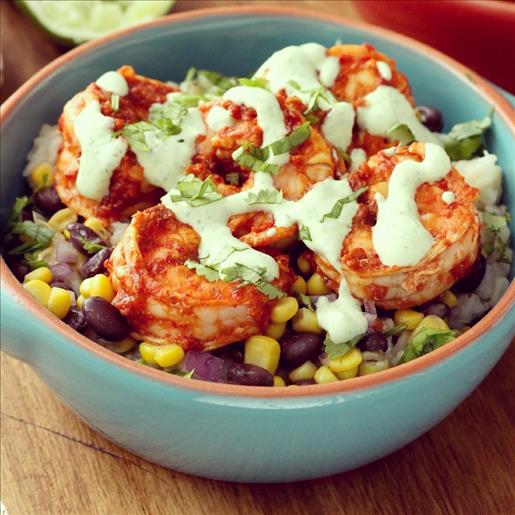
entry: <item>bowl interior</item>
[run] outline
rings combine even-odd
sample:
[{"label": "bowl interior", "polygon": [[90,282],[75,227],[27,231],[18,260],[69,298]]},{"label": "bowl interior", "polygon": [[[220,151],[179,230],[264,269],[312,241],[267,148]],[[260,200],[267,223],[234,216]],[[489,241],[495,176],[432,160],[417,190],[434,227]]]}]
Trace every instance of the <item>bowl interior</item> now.
[{"label": "bowl interior", "polygon": [[[23,192],[24,185],[20,174],[33,139],[43,123],[56,123],[64,103],[76,93],[107,70],[114,69],[123,64],[133,65],[138,73],[164,80],[180,81],[190,66],[243,76],[251,73],[274,51],[288,45],[314,41],[330,47],[337,40],[352,43],[369,42],[397,61],[399,69],[408,76],[418,104],[438,107],[444,114],[446,129],[457,122],[485,116],[492,106],[476,90],[469,77],[404,44],[370,32],[364,28],[290,15],[256,14],[217,14],[201,18],[187,19],[175,24],[173,16],[165,23],[125,35],[72,59],[41,81],[12,111],[1,128],[1,219],[3,225],[15,197]],[[513,137],[506,122],[497,116],[487,139],[489,150],[497,155],[504,170],[505,202],[514,213],[515,170],[513,152]]]}]

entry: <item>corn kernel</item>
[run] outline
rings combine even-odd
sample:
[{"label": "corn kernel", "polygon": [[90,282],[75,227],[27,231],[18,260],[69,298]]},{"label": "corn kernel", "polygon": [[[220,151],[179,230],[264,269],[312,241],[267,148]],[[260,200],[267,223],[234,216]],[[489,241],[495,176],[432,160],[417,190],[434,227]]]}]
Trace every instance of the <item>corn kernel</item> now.
[{"label": "corn kernel", "polygon": [[111,303],[115,295],[110,279],[106,275],[102,274],[98,274],[91,278],[89,289],[89,297],[101,297]]},{"label": "corn kernel", "polygon": [[275,339],[262,335],[255,335],[246,340],[244,347],[244,363],[258,366],[267,370],[273,375],[276,371],[278,367],[280,355],[280,345]]},{"label": "corn kernel", "polygon": [[184,358],[184,350],[179,345],[175,344],[168,344],[161,346],[157,347],[153,355],[154,360],[159,366],[164,368],[169,367],[176,365],[181,362]]},{"label": "corn kernel", "polygon": [[57,287],[52,287],[47,303],[47,308],[55,315],[59,318],[62,319],[67,315],[71,307],[72,303],[72,298],[69,290]]},{"label": "corn kernel", "polygon": [[84,301],[85,300],[83,296],[84,295],[79,295],[76,300],[76,304],[79,309],[81,309]]},{"label": "corn kernel", "polygon": [[42,281],[46,283],[51,283],[53,276],[52,271],[47,267],[40,267],[26,274],[24,278],[24,283],[33,280],[38,280]]},{"label": "corn kernel", "polygon": [[66,228],[68,224],[76,223],[78,219],[77,214],[69,208],[63,208],[52,215],[52,216],[48,221],[48,225],[57,232],[62,232]]},{"label": "corn kernel", "polygon": [[270,322],[265,332],[265,335],[275,339],[278,340],[284,335],[286,328],[286,323],[280,323]]},{"label": "corn kernel", "polygon": [[302,255],[298,257],[297,262],[297,266],[301,272],[305,275],[309,274],[311,271],[311,265],[307,258]]},{"label": "corn kernel", "polygon": [[84,223],[84,225],[92,230],[101,238],[106,241],[110,238],[110,234],[103,224],[98,218],[94,217],[89,217]]},{"label": "corn kernel", "polygon": [[395,324],[400,325],[405,325],[408,330],[412,330],[416,328],[421,321],[422,321],[424,317],[423,313],[407,309],[409,310],[396,310],[394,314],[394,318]]},{"label": "corn kernel", "polygon": [[306,282],[304,278],[300,276],[298,276],[293,284],[293,290],[297,293],[306,294],[307,286],[306,287]]},{"label": "corn kernel", "polygon": [[346,371],[336,373],[336,375],[339,380],[343,380],[353,378],[357,376],[359,370],[359,366],[355,367]]},{"label": "corn kernel", "polygon": [[130,337],[125,338],[125,339],[114,342],[108,346],[110,350],[119,354],[127,352],[133,348],[136,342],[137,341]]},{"label": "corn kernel", "polygon": [[362,376],[372,374],[389,368],[389,362],[386,358],[385,360],[373,361],[365,361],[360,364],[359,369],[359,375]]},{"label": "corn kernel", "polygon": [[79,287],[79,289],[80,293],[83,298],[87,298],[90,297],[90,291],[92,278],[87,278],[82,281]]},{"label": "corn kernel", "polygon": [[348,351],[342,356],[336,359],[329,361],[329,368],[334,372],[338,373],[347,371],[355,368],[359,366],[363,360],[362,354],[359,349],[354,347]]},{"label": "corn kernel", "polygon": [[278,323],[282,322],[286,322],[292,318],[297,312],[299,307],[297,299],[293,297],[283,297],[277,301],[270,314],[270,319],[274,322]]},{"label": "corn kernel", "polygon": [[445,321],[441,318],[435,315],[429,315],[425,317],[412,332],[410,336],[408,341],[411,342],[416,335],[422,330],[426,328],[439,330],[444,331],[449,330],[449,327]]},{"label": "corn kernel", "polygon": [[295,315],[292,320],[292,328],[295,332],[302,333],[307,333],[320,334],[322,330],[319,325],[316,313],[306,308],[301,308]]},{"label": "corn kernel", "polygon": [[22,286],[33,295],[40,304],[46,307],[51,291],[51,287],[47,283],[37,279],[26,282]]},{"label": "corn kernel", "polygon": [[144,362],[148,364],[155,364],[157,363],[154,356],[156,351],[159,347],[151,343],[145,341],[140,343],[139,348],[140,355]]},{"label": "corn kernel", "polygon": [[295,382],[303,380],[309,380],[314,378],[317,368],[315,364],[310,361],[307,361],[301,365],[290,372],[288,376],[291,382]]},{"label": "corn kernel", "polygon": [[323,279],[321,275],[315,272],[307,281],[307,291],[308,295],[326,295],[332,292],[331,291],[326,284]]},{"label": "corn kernel", "polygon": [[326,366],[322,366],[315,372],[314,379],[317,384],[325,384],[337,381],[338,379],[332,371]]},{"label": "corn kernel", "polygon": [[31,172],[31,178],[34,185],[35,189],[40,189],[49,186],[53,183],[53,168],[49,163],[43,162],[36,166]]},{"label": "corn kernel", "polygon": [[273,376],[274,383],[273,386],[278,387],[285,387],[286,385],[286,384],[283,378],[279,376],[275,375],[277,376]]},{"label": "corn kernel", "polygon": [[452,291],[448,290],[447,291],[443,293],[440,297],[443,303],[444,303],[450,308],[457,306],[458,302],[458,301],[456,296]]}]

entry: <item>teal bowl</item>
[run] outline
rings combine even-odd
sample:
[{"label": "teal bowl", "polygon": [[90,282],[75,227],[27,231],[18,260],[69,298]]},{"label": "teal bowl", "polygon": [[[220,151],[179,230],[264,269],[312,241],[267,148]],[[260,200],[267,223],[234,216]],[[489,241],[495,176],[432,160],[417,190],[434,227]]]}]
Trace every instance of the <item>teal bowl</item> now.
[{"label": "teal bowl", "polygon": [[[192,381],[138,365],[87,340],[37,305],[2,262],[1,321],[3,351],[28,363],[77,415],[106,437],[134,453],[166,467],[203,477],[246,482],[273,482],[303,480],[338,473],[377,460],[412,441],[443,419],[477,386],[504,353],[514,334],[514,283],[491,312],[473,328],[449,344],[417,360],[377,374],[331,384],[286,388],[254,388]],[[415,41],[378,28],[312,12],[292,9],[250,7],[208,10],[172,16],[79,47],[54,62],[34,76],[2,106],[1,143],[1,215],[3,224],[16,195],[23,193],[22,167],[31,142],[44,122],[55,123],[65,101],[105,71],[126,63],[134,66],[138,72],[164,80],[179,80],[191,65],[239,75],[248,74],[273,51],[287,45],[315,41],[331,46],[336,39],[353,43],[369,42],[397,60],[399,68],[408,75],[418,102],[441,108],[447,124],[482,116],[494,105],[496,115],[487,146],[498,155],[505,172],[505,201],[515,213],[514,121],[512,107],[489,84],[452,60]]]}]

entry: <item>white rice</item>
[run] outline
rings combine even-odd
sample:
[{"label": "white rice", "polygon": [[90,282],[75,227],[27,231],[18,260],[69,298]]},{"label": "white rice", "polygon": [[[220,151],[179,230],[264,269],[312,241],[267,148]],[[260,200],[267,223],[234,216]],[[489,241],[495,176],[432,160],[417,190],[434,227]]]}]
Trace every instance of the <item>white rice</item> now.
[{"label": "white rice", "polygon": [[29,177],[34,167],[45,162],[53,166],[55,165],[57,158],[57,154],[62,141],[62,138],[57,125],[52,126],[45,123],[41,128],[39,134],[34,140],[33,145],[27,157],[27,164],[22,173],[24,177]]}]

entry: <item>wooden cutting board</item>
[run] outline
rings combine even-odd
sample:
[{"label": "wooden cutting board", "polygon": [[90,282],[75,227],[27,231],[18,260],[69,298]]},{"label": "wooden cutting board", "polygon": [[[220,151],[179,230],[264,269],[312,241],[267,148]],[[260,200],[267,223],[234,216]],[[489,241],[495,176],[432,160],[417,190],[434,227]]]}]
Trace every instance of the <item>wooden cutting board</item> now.
[{"label": "wooden cutting board", "polygon": [[[91,430],[59,402],[58,398],[39,379],[29,367],[5,355],[1,356],[1,498],[9,515],[170,514],[248,515],[301,514],[422,514],[507,515],[515,513],[515,452],[515,393],[512,379],[515,375],[515,349],[513,345],[488,378],[453,414],[431,431],[407,447],[380,461],[351,472],[320,480],[284,485],[247,485],[219,482],[192,477],[162,468],[132,455]],[[6,1],[1,0],[1,35],[5,82],[2,92],[2,100],[37,70],[63,52],[50,42]],[[357,20],[357,14],[349,2],[296,1],[290,4],[346,15]],[[175,12],[202,7],[228,4],[220,1],[206,2],[178,0]],[[232,4],[247,4],[251,2],[235,1]],[[265,2],[281,5],[289,2]]]}]

